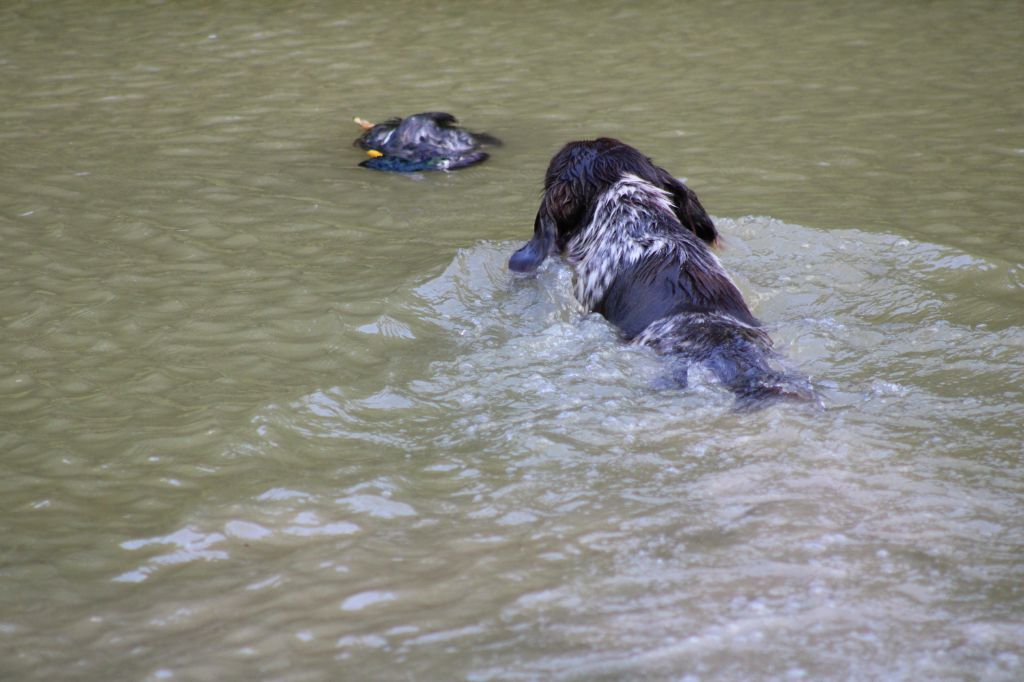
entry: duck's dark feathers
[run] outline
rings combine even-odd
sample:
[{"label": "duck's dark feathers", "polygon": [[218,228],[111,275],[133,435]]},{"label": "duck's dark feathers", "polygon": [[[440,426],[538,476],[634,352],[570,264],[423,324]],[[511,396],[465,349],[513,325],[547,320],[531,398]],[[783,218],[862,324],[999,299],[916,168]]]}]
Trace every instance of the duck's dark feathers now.
[{"label": "duck's dark feathers", "polygon": [[455,116],[444,112],[426,112],[402,118],[395,118],[368,128],[361,136],[354,141],[354,145],[370,151],[377,152],[379,156],[364,161],[359,165],[379,170],[406,172],[429,170],[452,170],[480,163],[488,158],[488,154],[480,150],[481,145],[500,145],[500,140],[487,134],[470,132],[458,126]]},{"label": "duck's dark feathers", "polygon": [[388,155],[367,159],[361,162],[360,166],[377,170],[406,173],[436,170],[453,170],[473,165],[485,160],[490,156],[485,152],[477,150],[453,157],[445,157],[407,158],[395,155]]}]

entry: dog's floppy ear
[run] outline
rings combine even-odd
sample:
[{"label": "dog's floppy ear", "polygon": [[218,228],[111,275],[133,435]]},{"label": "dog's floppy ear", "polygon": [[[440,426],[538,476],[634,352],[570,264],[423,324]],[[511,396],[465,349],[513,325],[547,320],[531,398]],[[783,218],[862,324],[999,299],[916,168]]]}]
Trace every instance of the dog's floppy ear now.
[{"label": "dog's floppy ear", "polygon": [[692,230],[696,236],[709,245],[719,245],[719,234],[712,220],[705,210],[694,192],[682,184],[687,196],[685,207],[680,206],[677,212],[683,225]]},{"label": "dog's floppy ear", "polygon": [[663,188],[671,194],[675,208],[675,212],[682,225],[707,244],[713,246],[719,243],[719,235],[716,228],[694,192],[681,182],[663,169],[659,168],[659,179]]},{"label": "dog's floppy ear", "polygon": [[509,269],[515,272],[527,273],[536,270],[552,251],[556,243],[557,231],[556,223],[542,205],[535,218],[534,237],[511,256],[508,263]]}]

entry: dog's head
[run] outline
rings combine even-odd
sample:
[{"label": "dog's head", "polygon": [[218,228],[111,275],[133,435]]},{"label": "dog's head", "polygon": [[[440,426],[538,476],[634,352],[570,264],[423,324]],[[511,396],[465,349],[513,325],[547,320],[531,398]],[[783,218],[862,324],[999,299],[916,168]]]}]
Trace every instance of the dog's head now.
[{"label": "dog's head", "polygon": [[598,196],[617,182],[625,173],[633,174],[665,190],[671,195],[675,211],[682,225],[710,245],[717,242],[717,230],[692,191],[633,147],[612,138],[599,138],[595,140],[570,142],[554,155],[546,172],[543,197],[535,220],[533,238],[509,259],[509,269],[519,272],[533,272],[550,254],[561,252],[574,235],[585,226]]}]

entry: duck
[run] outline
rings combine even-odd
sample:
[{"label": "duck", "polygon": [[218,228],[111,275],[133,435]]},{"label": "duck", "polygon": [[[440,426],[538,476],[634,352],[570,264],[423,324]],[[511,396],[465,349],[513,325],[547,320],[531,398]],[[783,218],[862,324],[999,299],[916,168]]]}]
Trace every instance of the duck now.
[{"label": "duck", "polygon": [[485,145],[496,146],[501,144],[500,139],[485,133],[473,133],[458,126],[458,121],[452,114],[444,112],[425,112],[402,118],[395,118],[376,124],[358,117],[353,120],[365,131],[352,144],[365,150],[369,157],[358,165],[376,170],[396,172],[413,172],[435,170],[445,171],[463,168],[480,163],[489,158],[489,154],[479,148]]}]

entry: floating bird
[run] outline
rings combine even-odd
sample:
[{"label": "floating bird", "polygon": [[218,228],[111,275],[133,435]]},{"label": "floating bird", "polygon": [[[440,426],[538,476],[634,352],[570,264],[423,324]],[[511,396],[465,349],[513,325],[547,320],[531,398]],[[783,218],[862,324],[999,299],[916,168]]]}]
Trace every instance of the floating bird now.
[{"label": "floating bird", "polygon": [[442,112],[426,112],[402,118],[395,118],[376,125],[357,116],[354,121],[364,129],[364,133],[354,141],[354,145],[366,149],[369,158],[358,165],[382,171],[409,172],[432,170],[452,170],[478,164],[490,156],[479,148],[483,145],[501,145],[501,140],[484,133],[472,133],[458,126],[455,116]]}]

